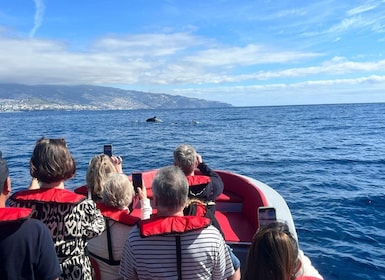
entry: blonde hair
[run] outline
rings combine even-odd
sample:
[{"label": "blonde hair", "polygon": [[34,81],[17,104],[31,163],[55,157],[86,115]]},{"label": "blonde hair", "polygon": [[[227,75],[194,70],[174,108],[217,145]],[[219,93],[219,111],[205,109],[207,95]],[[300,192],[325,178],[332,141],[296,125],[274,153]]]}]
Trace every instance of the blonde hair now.
[{"label": "blonde hair", "polygon": [[119,173],[109,173],[105,181],[104,189],[102,197],[102,202],[106,205],[111,207],[123,209],[124,208],[131,204],[134,194],[134,189],[132,184],[126,175]]},{"label": "blonde hair", "polygon": [[116,170],[109,156],[102,154],[93,157],[91,160],[87,170],[86,177],[87,186],[92,192],[94,194],[101,198],[103,194],[103,189],[107,175],[111,173],[116,173]]}]

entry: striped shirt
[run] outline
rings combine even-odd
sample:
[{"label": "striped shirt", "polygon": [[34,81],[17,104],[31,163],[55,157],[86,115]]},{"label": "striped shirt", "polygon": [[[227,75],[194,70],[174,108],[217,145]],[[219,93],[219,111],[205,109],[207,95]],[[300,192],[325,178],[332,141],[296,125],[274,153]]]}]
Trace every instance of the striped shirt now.
[{"label": "striped shirt", "polygon": [[[176,240],[175,235],[158,235],[141,238],[139,228],[134,228],[130,233],[123,249],[120,267],[120,275],[127,279],[178,279],[177,274]],[[220,233],[214,226],[210,225],[209,227],[188,232],[182,233],[181,238],[182,274],[182,280],[211,279],[218,280],[225,279],[234,274],[234,269],[224,240]]]}]

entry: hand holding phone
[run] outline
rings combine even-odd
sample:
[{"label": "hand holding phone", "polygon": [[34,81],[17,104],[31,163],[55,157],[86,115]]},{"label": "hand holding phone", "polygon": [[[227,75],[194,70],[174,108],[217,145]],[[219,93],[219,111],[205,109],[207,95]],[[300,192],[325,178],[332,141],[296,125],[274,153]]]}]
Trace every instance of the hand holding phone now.
[{"label": "hand holding phone", "polygon": [[277,221],[276,214],[276,209],[273,207],[259,207],[258,210],[258,220],[259,228],[260,228],[269,224]]},{"label": "hand holding phone", "polygon": [[143,184],[142,177],[142,173],[136,172],[134,173],[132,173],[132,181],[135,192],[136,193],[138,193],[138,188],[141,188],[142,190]]}]

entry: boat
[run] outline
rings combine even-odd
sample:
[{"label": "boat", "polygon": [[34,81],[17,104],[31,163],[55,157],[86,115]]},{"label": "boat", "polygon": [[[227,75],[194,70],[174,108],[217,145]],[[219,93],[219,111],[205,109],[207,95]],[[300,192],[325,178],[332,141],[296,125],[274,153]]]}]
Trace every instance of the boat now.
[{"label": "boat", "polygon": [[[288,226],[294,238],[298,241],[298,238],[291,212],[284,198],[275,190],[266,184],[250,177],[227,171],[215,170],[224,182],[224,192],[216,199],[216,211],[215,215],[219,223],[224,234],[226,243],[229,244],[243,265],[246,263],[247,253],[254,235],[258,228],[258,220],[257,215],[259,207],[274,207],[276,211],[276,216],[278,221],[284,221]],[[318,280],[323,279],[304,252],[300,249],[299,256],[301,260],[303,277],[298,279]],[[157,169],[142,172],[142,176],[149,200],[152,199],[152,192],[151,187],[152,181],[156,174]],[[140,210],[137,204],[133,210],[132,214],[140,217]],[[199,174],[198,170],[195,174]]]}]

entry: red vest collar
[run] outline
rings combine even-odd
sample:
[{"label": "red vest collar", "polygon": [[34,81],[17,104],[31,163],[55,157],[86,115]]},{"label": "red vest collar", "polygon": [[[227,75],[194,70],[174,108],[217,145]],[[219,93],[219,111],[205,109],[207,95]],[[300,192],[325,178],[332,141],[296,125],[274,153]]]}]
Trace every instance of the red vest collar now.
[{"label": "red vest collar", "polygon": [[82,185],[84,186],[81,186],[75,189],[74,190],[75,193],[80,194],[86,196],[88,195],[88,189],[87,185]]},{"label": "red vest collar", "polygon": [[74,192],[64,189],[58,189],[54,188],[52,189],[44,189],[30,190],[20,191],[12,195],[11,199],[18,201],[26,201],[24,200],[33,201],[61,203],[69,203],[76,204],[87,198],[82,195],[76,194]]},{"label": "red vest collar", "polygon": [[140,217],[135,217],[129,214],[127,210],[122,210],[106,206],[105,204],[101,203],[97,203],[97,208],[101,211],[102,215],[108,218],[121,223],[131,226],[135,225],[140,221]]},{"label": "red vest collar", "polygon": [[194,176],[188,175],[190,176],[186,176],[188,181],[189,186],[203,185],[208,184],[211,180],[209,176],[201,175],[192,175]]},{"label": "red vest collar", "polygon": [[26,219],[30,217],[32,212],[32,209],[26,208],[8,207],[10,208],[0,208],[0,222],[8,222],[13,221]]},{"label": "red vest collar", "polygon": [[208,227],[211,223],[210,219],[204,217],[190,216],[174,216],[170,217],[156,216],[148,220],[141,221],[139,225],[141,236],[145,237],[157,235],[176,234],[191,231]]}]

